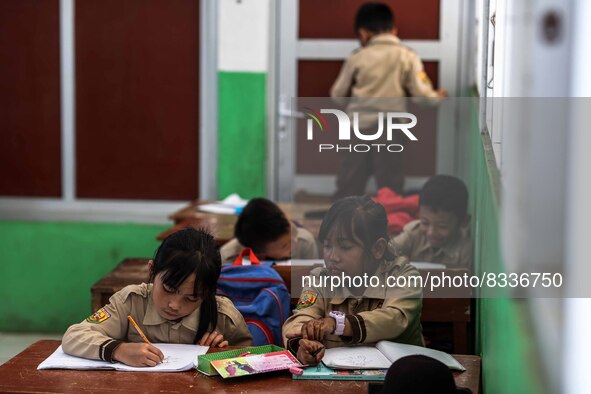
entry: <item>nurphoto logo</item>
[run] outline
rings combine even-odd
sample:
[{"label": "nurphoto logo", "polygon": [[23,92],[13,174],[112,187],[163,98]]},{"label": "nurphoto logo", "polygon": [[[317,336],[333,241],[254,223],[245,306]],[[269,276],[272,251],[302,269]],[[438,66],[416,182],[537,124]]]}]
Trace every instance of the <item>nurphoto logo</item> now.
[{"label": "nurphoto logo", "polygon": [[[323,114],[330,114],[336,116],[338,123],[338,140],[341,142],[351,141],[351,130],[357,140],[370,142],[380,140],[385,132],[386,137],[386,141],[393,141],[394,132],[402,132],[410,141],[418,141],[417,137],[409,130],[417,125],[417,119],[414,114],[406,112],[377,112],[377,131],[361,131],[359,125],[359,112],[353,112],[353,122],[345,112],[335,109],[320,109],[320,111],[315,111],[306,107],[304,113],[309,117],[307,120],[307,140],[313,141],[314,137],[314,123],[321,132],[329,132],[330,128]],[[394,153],[401,152],[403,148],[402,144],[388,143],[332,144],[318,144],[318,152],[329,151],[340,151],[357,152],[361,153],[365,152],[374,151],[378,152],[383,151]]]}]

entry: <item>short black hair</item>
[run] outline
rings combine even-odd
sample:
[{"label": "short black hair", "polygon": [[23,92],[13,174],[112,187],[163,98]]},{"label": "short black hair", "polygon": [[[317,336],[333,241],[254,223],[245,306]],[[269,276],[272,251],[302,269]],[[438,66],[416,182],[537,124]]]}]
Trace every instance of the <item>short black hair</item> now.
[{"label": "short black hair", "polygon": [[269,243],[290,232],[290,223],[281,209],[276,204],[269,200],[264,198],[252,198],[243,209],[237,220],[234,230],[234,235],[243,246],[250,248],[256,253],[261,251],[262,248]]},{"label": "short black hair", "polygon": [[383,393],[398,393],[402,394],[417,393],[457,394],[458,392],[452,373],[448,367],[442,362],[430,357],[422,355],[413,355],[400,358],[390,366],[384,380]]},{"label": "short black hair", "polygon": [[463,181],[455,177],[447,175],[435,175],[430,178],[423,187],[419,195],[419,206],[423,206],[427,207],[435,212],[443,211],[448,212],[452,212],[461,221],[467,216],[468,195],[468,191]]},{"label": "short black hair", "polygon": [[389,6],[384,3],[379,3],[364,3],[358,10],[355,19],[354,28],[356,32],[362,28],[376,33],[390,31],[394,26],[394,15]]}]

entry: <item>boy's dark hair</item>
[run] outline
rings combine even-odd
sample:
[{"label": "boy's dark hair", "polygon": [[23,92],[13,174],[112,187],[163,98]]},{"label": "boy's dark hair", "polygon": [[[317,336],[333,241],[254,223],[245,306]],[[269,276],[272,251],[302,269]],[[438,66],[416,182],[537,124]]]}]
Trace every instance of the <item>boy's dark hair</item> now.
[{"label": "boy's dark hair", "polygon": [[[319,231],[318,239],[322,244],[327,239],[331,230],[335,228],[338,233],[338,237],[351,240],[359,239],[366,255],[371,256],[371,249],[379,238],[383,238],[389,240],[388,230],[387,215],[383,206],[377,203],[367,196],[350,196],[339,200],[332,205],[325,216],[321,224]],[[392,259],[394,256],[387,247],[385,259]]]},{"label": "boy's dark hair", "polygon": [[387,4],[375,2],[377,3],[364,3],[358,10],[355,19],[354,27],[356,33],[361,27],[375,33],[390,31],[394,26],[394,16],[390,8]]},{"label": "boy's dark hair", "polygon": [[199,323],[194,343],[201,339],[205,332],[213,330],[217,327],[217,302],[215,298],[217,283],[221,270],[221,260],[220,253],[214,238],[208,231],[200,229],[188,228],[174,233],[167,237],[157,249],[153,261],[153,267],[150,273],[149,281],[153,282],[156,275],[163,272],[161,279],[165,285],[176,290],[192,273],[196,275],[194,295],[203,299],[200,309]]},{"label": "boy's dark hair", "polygon": [[240,214],[236,223],[234,231],[234,235],[243,246],[251,248],[256,253],[260,251],[265,245],[276,240],[281,236],[290,232],[290,223],[281,209],[271,201],[264,198],[254,198],[249,201]]},{"label": "boy's dark hair", "polygon": [[453,375],[449,368],[441,362],[430,357],[422,355],[411,355],[399,359],[390,366],[385,378],[382,393],[412,394],[421,393],[455,394],[462,393],[471,393],[470,389],[457,389]]},{"label": "boy's dark hair", "polygon": [[419,194],[419,205],[427,207],[435,212],[443,211],[448,212],[452,212],[461,221],[467,216],[468,192],[464,183],[459,179],[455,177],[446,175],[434,175],[425,184]]}]

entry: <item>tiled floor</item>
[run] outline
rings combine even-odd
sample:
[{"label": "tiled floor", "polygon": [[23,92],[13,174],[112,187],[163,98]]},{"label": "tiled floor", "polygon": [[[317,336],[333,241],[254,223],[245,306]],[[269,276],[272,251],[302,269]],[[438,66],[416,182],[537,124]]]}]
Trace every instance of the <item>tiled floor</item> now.
[{"label": "tiled floor", "polygon": [[31,333],[21,334],[0,332],[0,365],[19,353],[27,347],[40,339],[57,339],[61,341],[62,335],[58,334],[47,334],[39,333],[41,334]]}]

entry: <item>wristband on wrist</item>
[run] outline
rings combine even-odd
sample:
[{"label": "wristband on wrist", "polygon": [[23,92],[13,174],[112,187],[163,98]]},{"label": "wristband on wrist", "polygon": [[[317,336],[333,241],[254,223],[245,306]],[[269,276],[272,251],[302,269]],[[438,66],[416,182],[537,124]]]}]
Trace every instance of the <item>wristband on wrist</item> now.
[{"label": "wristband on wrist", "polygon": [[328,316],[334,318],[336,322],[336,326],[334,331],[333,334],[339,336],[343,335],[345,327],[345,313],[338,311],[331,311]]}]

